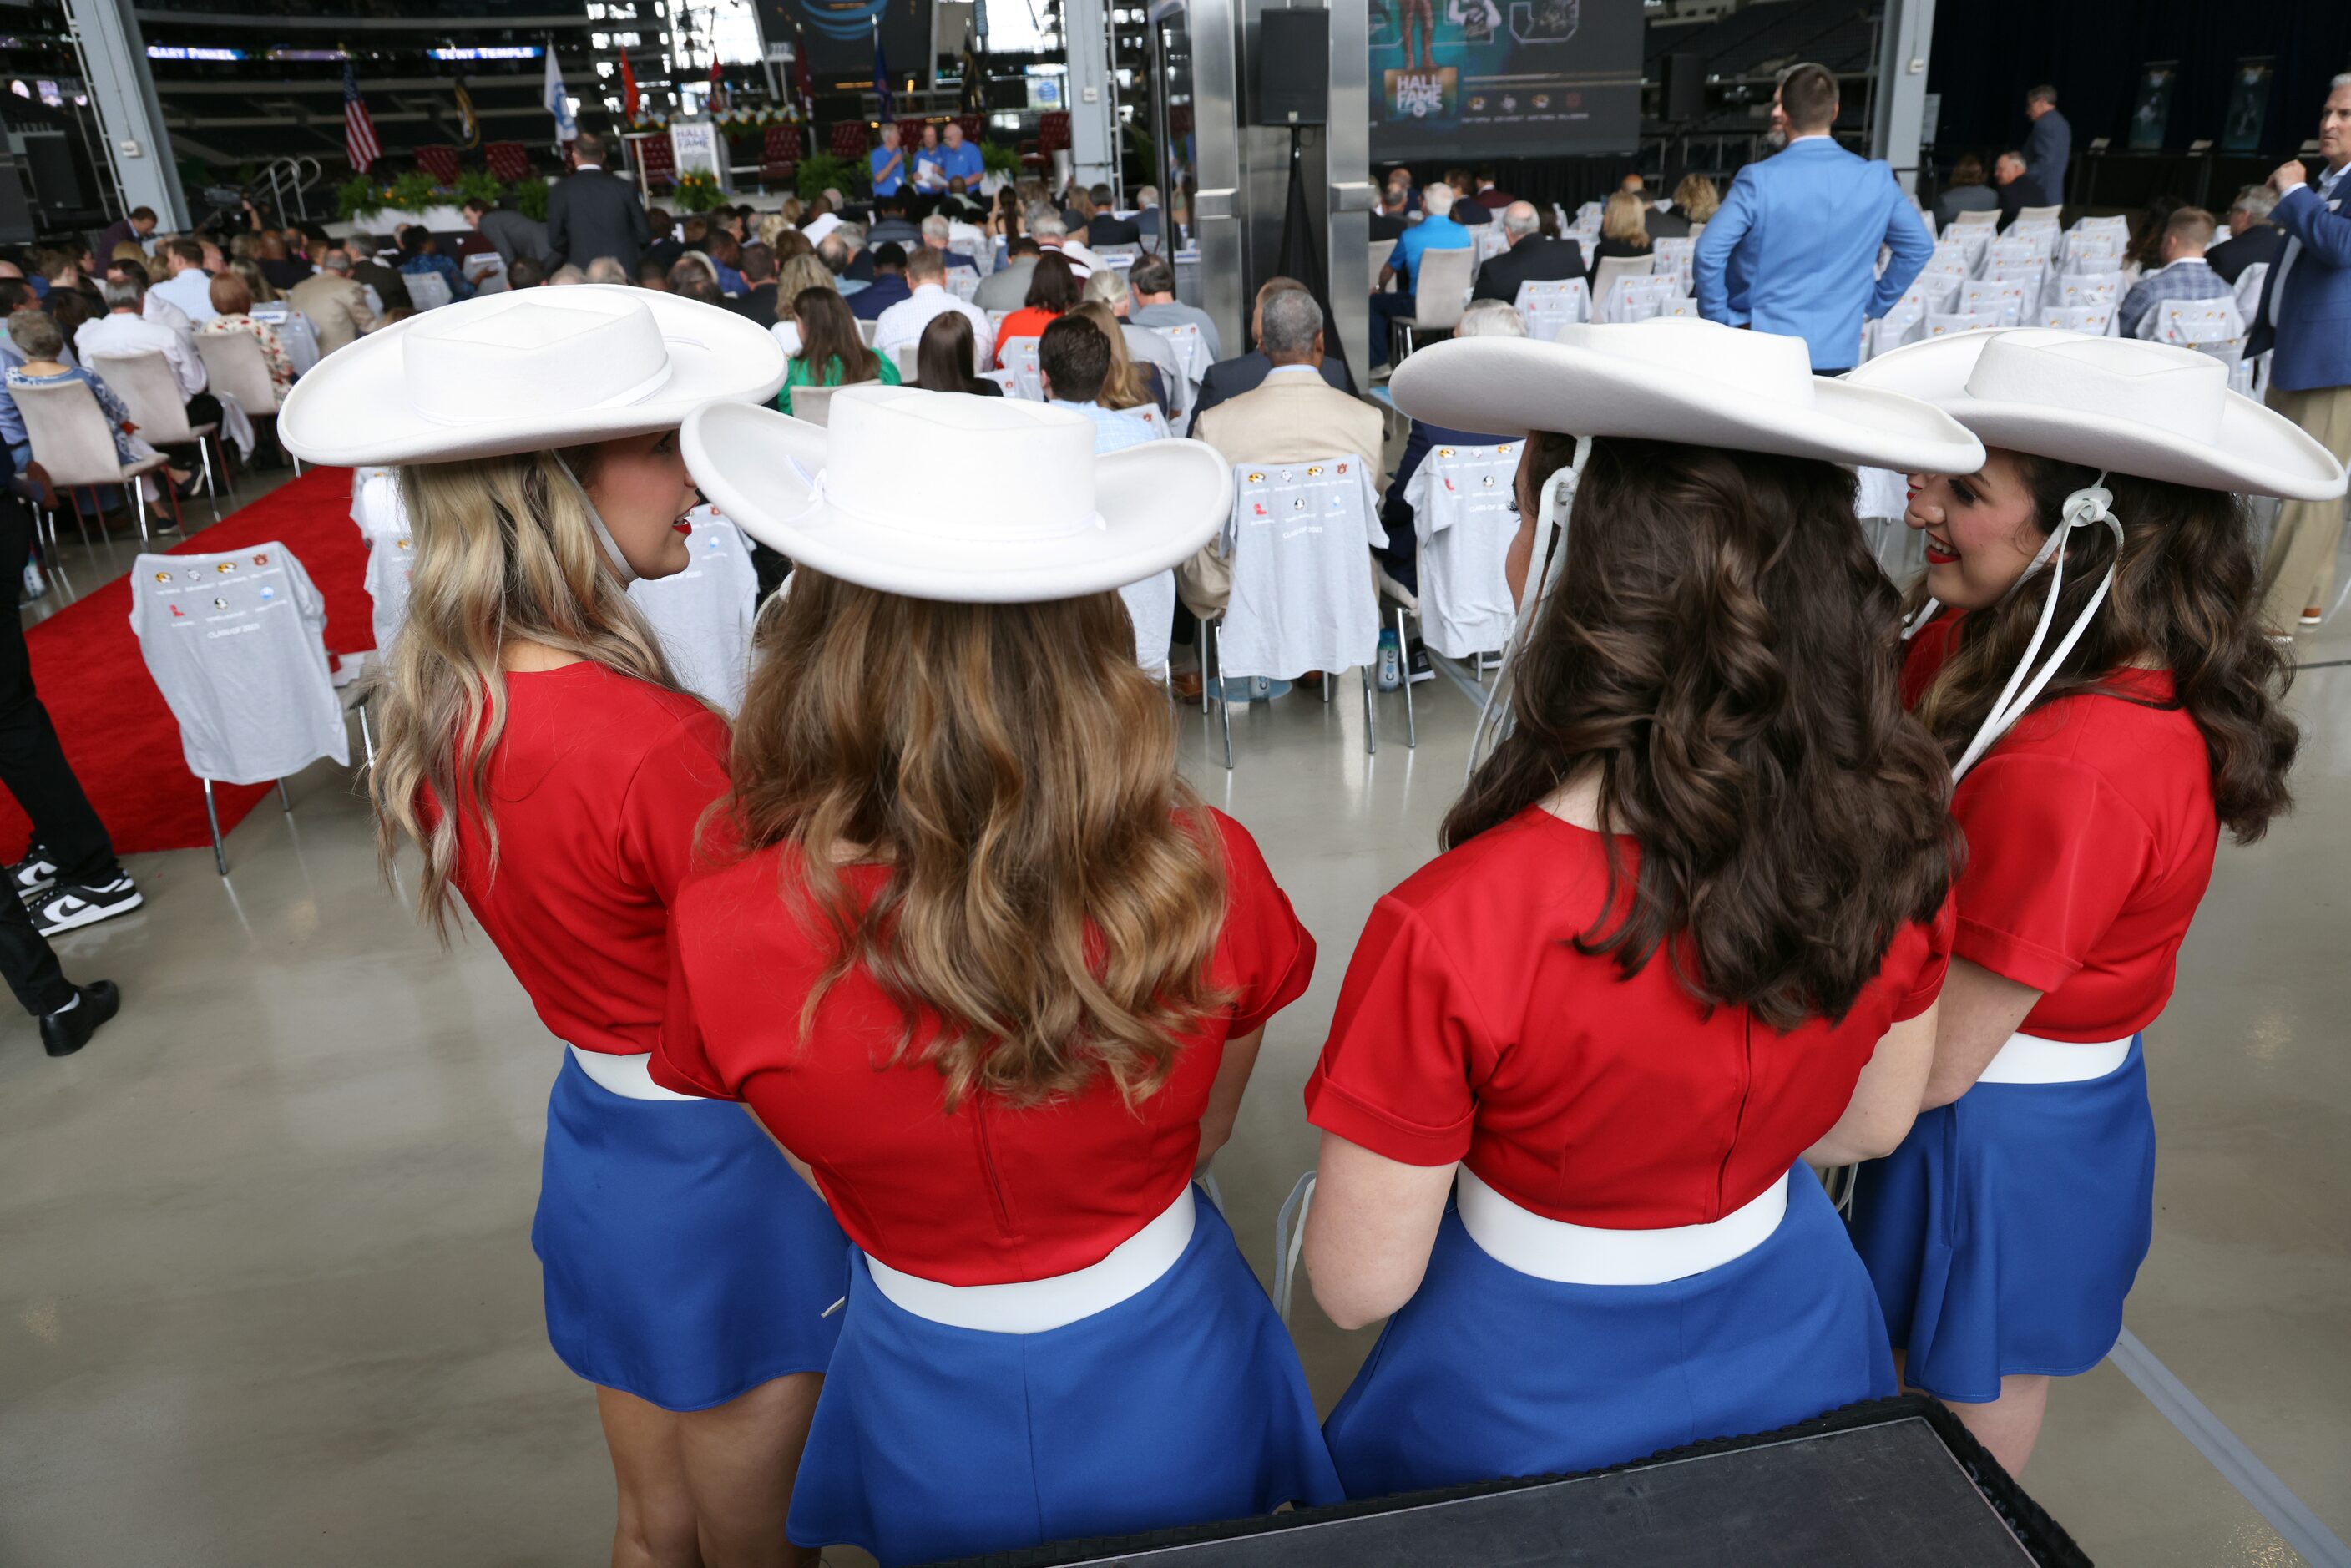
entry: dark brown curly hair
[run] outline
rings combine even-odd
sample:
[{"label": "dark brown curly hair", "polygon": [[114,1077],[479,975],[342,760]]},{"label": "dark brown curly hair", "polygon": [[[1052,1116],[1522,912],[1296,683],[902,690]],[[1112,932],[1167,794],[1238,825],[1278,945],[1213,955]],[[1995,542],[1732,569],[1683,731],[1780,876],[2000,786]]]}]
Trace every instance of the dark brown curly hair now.
[{"label": "dark brown curly hair", "polygon": [[[1954,876],[1961,844],[1949,816],[1949,769],[1923,728],[1903,710],[1898,685],[1899,597],[1875,564],[1854,517],[1855,477],[1828,463],[1641,441],[1595,441],[1566,535],[1563,576],[1517,657],[1512,733],[1479,768],[1445,822],[1444,841],[1455,846],[1541,800],[1586,768],[1596,768],[1610,852],[1607,911],[1575,943],[1636,973],[1664,948],[1680,983],[1708,1004],[1742,1005],[1783,1031],[1814,1017],[1841,1019],[1878,969],[1902,925],[1937,915]],[[1571,438],[1537,434],[1528,462],[1532,494],[1573,455]],[[1619,836],[1639,846],[1631,895],[1624,896]]]},{"label": "dark brown curly hair", "polygon": [[[2252,842],[2293,803],[2286,779],[2299,746],[2299,729],[2281,706],[2293,667],[2260,625],[2255,600],[2256,570],[2242,500],[2229,494],[2115,474],[2105,481],[2125,535],[2112,594],[2033,706],[2103,688],[2121,701],[2143,700],[2101,685],[2109,673],[2135,664],[2166,668],[2175,679],[2174,706],[2186,710],[2204,737],[2219,819],[2241,842]],[[1950,653],[1917,705],[1918,716],[1953,761],[1963,752],[2025,649],[2046,592],[2037,578],[1999,605],[1961,618]],[[2116,557],[2112,531],[2098,526],[2077,530],[2068,543],[2064,578],[2050,632],[2051,645],[2074,622]],[[2032,543],[2037,549],[2070,494],[2098,480],[2095,470],[2017,453],[2003,453],[2018,468],[2033,501]],[[1923,584],[1910,597],[1923,603]]]}]

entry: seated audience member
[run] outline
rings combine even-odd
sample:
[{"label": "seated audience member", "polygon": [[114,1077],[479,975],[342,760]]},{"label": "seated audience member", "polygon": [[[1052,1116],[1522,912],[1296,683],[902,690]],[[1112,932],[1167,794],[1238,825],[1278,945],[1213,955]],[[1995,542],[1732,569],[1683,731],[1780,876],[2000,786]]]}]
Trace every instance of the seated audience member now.
[{"label": "seated audience member", "polygon": [[[353,278],[351,257],[340,246],[323,251],[319,269],[293,287],[287,297],[292,308],[310,319],[321,356],[345,346],[375,327],[375,316],[367,300],[365,288]],[[509,273],[510,286],[523,287]]]},{"label": "seated audience member", "polygon": [[[25,362],[8,367],[5,382],[9,390],[79,381],[89,387],[110,427],[118,459],[126,465],[157,456],[156,449],[138,435],[128,408],[104,381],[86,369],[67,365],[59,359],[66,340],[55,319],[41,310],[20,310],[8,317],[9,338]],[[141,476],[141,490],[162,531],[170,531],[179,525],[167,510],[155,474]],[[18,472],[35,458],[29,436],[10,450]],[[192,476],[187,471],[167,466],[162,472],[173,486],[186,486]]]},{"label": "seated audience member", "polygon": [[256,248],[256,261],[261,272],[274,288],[282,294],[289,291],[317,270],[308,259],[291,253],[284,238],[273,234],[261,235]]},{"label": "seated audience member", "polygon": [[1980,158],[1971,153],[1962,155],[1954,162],[1949,183],[1934,204],[1938,228],[1949,228],[1962,212],[1997,211],[2001,205],[2001,198],[1987,182],[1985,170]]},{"label": "seated audience member", "polygon": [[261,270],[257,262],[249,257],[235,257],[228,263],[226,273],[241,279],[246,286],[256,304],[276,304],[282,297]]},{"label": "seated audience member", "polygon": [[1406,206],[1407,190],[1404,187],[1391,183],[1382,189],[1380,208],[1369,217],[1369,239],[1375,242],[1398,240],[1409,225]]},{"label": "seated audience member", "polygon": [[1714,181],[1705,174],[1694,172],[1685,175],[1675,187],[1674,210],[1687,220],[1693,230],[1709,221],[1719,209],[1719,193]]},{"label": "seated audience member", "polygon": [[375,289],[389,319],[389,312],[394,308],[413,306],[402,274],[380,259],[380,241],[377,236],[355,233],[345,243],[345,248],[353,260],[353,280]]},{"label": "seated audience member", "polygon": [[2001,214],[1997,227],[2003,232],[2011,225],[2022,208],[2050,205],[2040,184],[2029,173],[2022,154],[2013,151],[2001,152],[1995,160],[1993,174],[1997,209]]},{"label": "seated audience member", "polygon": [[1044,254],[1060,254],[1069,262],[1081,281],[1095,268],[1104,264],[1081,241],[1073,237],[1073,225],[1047,204],[1028,214],[1028,232],[1036,241]]},{"label": "seated audience member", "polygon": [[1112,188],[1106,183],[1096,183],[1090,193],[1095,214],[1087,225],[1085,243],[1091,247],[1140,245],[1141,231],[1134,220],[1116,216]]},{"label": "seated audience member", "polygon": [[[1374,368],[1388,362],[1391,323],[1395,319],[1412,317],[1423,256],[1431,250],[1468,249],[1473,243],[1468,230],[1451,216],[1457,196],[1449,184],[1440,182],[1428,184],[1421,193],[1425,215],[1396,242],[1374,285],[1370,310],[1371,363]],[[1396,292],[1384,292],[1392,277],[1396,282]]]},{"label": "seated audience member", "polygon": [[1106,303],[1090,298],[1073,308],[1069,314],[1090,321],[1111,340],[1112,364],[1099,398],[1105,406],[1119,410],[1139,412],[1147,407],[1155,409],[1163,418],[1169,413],[1169,397],[1166,382],[1154,367],[1138,362],[1129,350],[1123,326]]},{"label": "seated audience member", "polygon": [[144,245],[156,230],[160,220],[152,209],[142,205],[132,209],[126,216],[111,225],[101,233],[97,247],[99,254],[112,259],[123,244],[130,244],[144,254]]},{"label": "seated audience member", "polygon": [[899,385],[901,378],[893,358],[874,353],[863,345],[847,302],[835,287],[821,287],[803,289],[793,298],[792,313],[799,347],[789,358],[786,382],[775,400],[777,408],[791,414],[794,390],[805,386],[829,387],[878,381],[885,384]]},{"label": "seated audience member", "polygon": [[547,287],[570,287],[586,285],[589,281],[587,274],[578,264],[567,263],[557,268],[547,277]]},{"label": "seated audience member", "polygon": [[[1407,486],[1430,450],[1437,446],[1492,446],[1512,437],[1436,426],[1416,419],[1411,422],[1407,441],[1382,504],[1382,526],[1389,539],[1386,549],[1374,550],[1389,577],[1416,596],[1418,591],[1416,518],[1405,498]],[[1525,322],[1513,307],[1489,298],[1475,300],[1468,307],[1455,332],[1456,337],[1497,336],[1526,337]],[[1425,647],[1416,634],[1408,652],[1409,679],[1417,683],[1435,674]]]},{"label": "seated audience member", "polygon": [[640,263],[637,281],[639,287],[660,292],[668,292],[668,266],[647,257]]},{"label": "seated audience member", "polygon": [[1088,277],[1081,289],[1082,298],[1103,305],[1118,327],[1125,357],[1153,372],[1159,383],[1152,397],[1164,413],[1172,413],[1185,405],[1188,383],[1172,344],[1158,333],[1131,321],[1133,297],[1126,273],[1116,267],[1105,267]]},{"label": "seated audience member", "polygon": [[433,235],[420,224],[407,228],[402,235],[400,272],[405,277],[430,273],[438,274],[447,285],[453,301],[471,298],[476,290],[449,258],[440,254]]},{"label": "seated audience member", "polygon": [[110,264],[107,276],[110,279],[132,283],[140,289],[141,296],[142,319],[175,332],[193,355],[193,324],[183,309],[155,291],[153,276],[149,267],[136,261],[126,259]]},{"label": "seated audience member", "polygon": [[1068,260],[1058,253],[1041,255],[1032,274],[1022,308],[1005,318],[998,327],[995,340],[997,368],[1005,368],[1004,354],[1007,344],[1019,339],[1039,337],[1050,321],[1081,303],[1081,284]]},{"label": "seated audience member", "polygon": [[[519,256],[505,269],[509,290],[543,287],[549,282],[549,273],[545,264],[528,255]],[[588,280],[591,282],[626,283],[626,277],[616,258],[601,256],[589,265]],[[610,276],[601,278],[593,275],[607,264]]]},{"label": "seated audience member", "polygon": [[[84,326],[107,313],[100,306],[94,306],[79,288],[53,288],[44,303],[44,308],[57,323],[69,345]],[[64,350],[68,362],[72,362],[72,350]]]},{"label": "seated audience member", "polygon": [[2116,329],[2120,336],[2151,339],[2156,335],[2159,306],[2165,302],[2205,300],[2233,297],[2233,286],[2207,262],[2206,250],[2216,226],[2212,215],[2199,208],[2185,207],[2169,215],[2160,244],[2160,264],[2133,285],[2120,305]]},{"label": "seated audience member", "polygon": [[658,265],[665,277],[667,269],[688,247],[679,233],[679,226],[674,215],[665,209],[655,207],[647,211],[649,240],[640,257],[641,266]]},{"label": "seated audience member", "polygon": [[[1193,411],[1195,421],[1210,408],[1259,387],[1272,365],[1262,347],[1230,359],[1220,360],[1209,365]],[[1295,279],[1279,276],[1268,278],[1258,290],[1250,320],[1251,338],[1263,344],[1263,309],[1269,297],[1284,289],[1304,292],[1304,285]],[[1332,389],[1352,393],[1354,387],[1347,369],[1336,357],[1326,355],[1321,365],[1322,379]]]},{"label": "seated audience member", "polygon": [[1544,239],[1539,232],[1541,216],[1531,203],[1513,202],[1500,210],[1499,222],[1510,248],[1486,260],[1479,269],[1472,299],[1515,303],[1520,285],[1531,281],[1569,280],[1587,277],[1581,248],[1574,240]]},{"label": "seated audience member", "polygon": [[816,256],[836,280],[836,291],[850,297],[870,286],[869,280],[851,277],[849,272],[858,256],[842,233],[851,226],[843,224],[817,243]]},{"label": "seated audience member", "polygon": [[2269,220],[2278,197],[2267,182],[2241,188],[2226,216],[2230,237],[2209,249],[2205,257],[2214,271],[2233,286],[2248,267],[2256,264],[2275,265],[2283,250],[2287,235]]},{"label": "seated audience member", "polygon": [[726,299],[736,298],[747,292],[747,285],[740,271],[741,246],[733,235],[719,229],[709,235],[705,253],[720,295]]},{"label": "seated audience member", "polygon": [[935,213],[923,220],[919,231],[921,246],[942,255],[945,268],[963,267],[977,272],[977,268],[974,258],[952,249],[952,223],[946,215]]},{"label": "seated audience member", "polygon": [[741,297],[725,301],[729,308],[770,329],[775,325],[778,298],[776,257],[772,249],[765,244],[756,243],[741,247],[740,261],[745,291]]},{"label": "seated audience member", "polygon": [[1451,214],[1457,222],[1467,227],[1482,226],[1492,223],[1492,213],[1474,200],[1475,182],[1468,170],[1456,168],[1447,172],[1445,182],[1454,193]]},{"label": "seated audience member", "polygon": [[[837,240],[847,251],[850,259],[840,276],[845,284],[854,283],[862,287],[871,284],[874,277],[870,235],[866,227],[861,224],[847,222],[838,225],[828,237]],[[853,294],[857,290],[844,287],[843,295]]]},{"label": "seated audience member", "polygon": [[1638,258],[1652,255],[1654,246],[1647,229],[1648,208],[1637,196],[1621,191],[1609,196],[1604,208],[1601,236],[1593,252],[1593,264],[1610,258]]},{"label": "seated audience member", "polygon": [[[1192,434],[1213,444],[1230,465],[1295,462],[1351,453],[1375,466],[1382,461],[1384,419],[1379,406],[1329,385],[1320,370],[1324,359],[1323,312],[1310,292],[1293,285],[1260,296],[1258,337],[1270,365],[1260,385],[1196,414]],[[1202,620],[1217,617],[1230,600],[1231,570],[1213,540],[1176,571],[1182,602]]]},{"label": "seated audience member", "polygon": [[695,254],[688,252],[671,267],[668,280],[668,292],[717,307],[724,303],[717,280],[711,267]]},{"label": "seated audience member", "polygon": [[1213,319],[1207,312],[1178,301],[1175,296],[1176,281],[1173,265],[1163,256],[1145,255],[1126,273],[1126,280],[1134,298],[1126,317],[1140,326],[1161,329],[1187,325],[1197,327],[1211,361],[1222,359],[1220,340]]},{"label": "seated audience member", "polygon": [[971,320],[965,315],[947,310],[931,318],[924,327],[917,346],[917,385],[926,390],[998,397],[1004,395],[1000,383],[978,373],[975,368],[982,360]]},{"label": "seated audience member", "polygon": [[[225,274],[211,280],[210,301],[214,315],[197,327],[199,338],[241,334],[252,337],[258,344],[271,381],[276,405],[282,405],[295,381],[295,371],[273,327],[254,319],[249,313],[256,302],[246,281],[233,274]],[[272,413],[273,410],[246,410],[249,413]]]},{"label": "seated audience member", "polygon": [[1017,235],[1007,242],[1006,262],[982,279],[972,303],[984,311],[1012,311],[1023,306],[1032,273],[1042,254],[1035,239]]},{"label": "seated audience member", "polygon": [[2146,207],[2123,255],[2122,267],[2126,277],[2133,281],[2165,264],[2162,252],[2170,217],[2188,204],[2182,197],[2167,193],[2152,199]]},{"label": "seated audience member", "polygon": [[775,261],[779,272],[784,265],[798,256],[814,256],[815,246],[803,232],[796,228],[786,228],[779,231],[771,244]]},{"label": "seated audience member", "polygon": [[1103,396],[1115,369],[1116,346],[1097,322],[1074,313],[1050,322],[1039,340],[1040,380],[1048,402],[1084,414],[1094,424],[1096,454],[1115,451],[1157,438],[1160,434],[1140,419],[1112,405]]},{"label": "seated audience member", "polygon": [[614,256],[601,256],[590,261],[586,268],[585,277],[588,283],[600,286],[628,287],[634,281],[625,265]]},{"label": "seated audience member", "polygon": [[893,241],[882,244],[872,248],[873,280],[870,286],[860,291],[851,301],[852,312],[858,319],[877,321],[887,309],[906,300],[911,293],[906,276],[907,256],[904,247]]},{"label": "seated audience member", "polygon": [[143,290],[132,280],[110,278],[100,287],[109,313],[82,324],[74,335],[74,346],[80,361],[87,366],[94,355],[127,356],[150,351],[162,352],[168,362],[183,399],[190,403],[192,420],[201,423],[194,407],[208,383],[205,370],[192,343],[163,325],[147,319],[143,311]]},{"label": "seated audience member", "polygon": [[1643,203],[1643,217],[1649,239],[1654,243],[1657,239],[1688,237],[1694,225],[1687,214],[1681,212],[1677,201],[1661,200]]},{"label": "seated audience member", "polygon": [[1474,177],[1475,189],[1471,199],[1478,204],[1490,211],[1499,212],[1511,204],[1514,199],[1497,185],[1492,169],[1482,169],[1476,172]]},{"label": "seated audience member", "polygon": [[922,231],[909,217],[909,204],[904,194],[901,193],[876,201],[877,218],[866,235],[867,245],[877,247],[885,243],[896,244],[903,249],[921,242]]},{"label": "seated audience member", "polygon": [[930,323],[943,316],[954,316],[964,320],[977,351],[973,367],[993,362],[993,335],[985,313],[957,298],[945,285],[947,253],[926,246],[916,249],[907,259],[905,276],[909,287],[908,297],[884,309],[876,319],[875,349],[887,356],[925,340]]}]

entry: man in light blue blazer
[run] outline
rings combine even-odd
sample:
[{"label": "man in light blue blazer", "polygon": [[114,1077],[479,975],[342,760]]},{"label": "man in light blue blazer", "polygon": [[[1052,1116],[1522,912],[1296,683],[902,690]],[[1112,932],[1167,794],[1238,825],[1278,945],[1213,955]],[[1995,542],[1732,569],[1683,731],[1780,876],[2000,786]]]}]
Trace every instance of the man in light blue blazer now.
[{"label": "man in light blue blazer", "polygon": [[[2248,356],[2273,350],[2267,402],[2341,458],[2351,459],[2351,74],[2335,77],[2322,115],[2317,148],[2325,166],[2313,177],[2299,160],[2289,161],[2273,172],[2270,183],[2280,194],[2269,219],[2289,236],[2265,278],[2262,300],[2246,350]],[[2274,635],[2316,627],[2332,596],[2337,548],[2344,524],[2343,502],[2286,502],[2263,559],[2261,585],[2262,620]]]},{"label": "man in light blue blazer", "polygon": [[[1884,162],[1865,161],[1840,148],[1828,131],[1839,109],[1835,78],[1823,66],[1797,65],[1783,77],[1774,101],[1773,120],[1791,139],[1771,159],[1742,168],[1695,247],[1694,274],[1698,312],[1707,319],[1805,339],[1816,374],[1840,373],[1857,362],[1864,317],[1879,317],[1905,293],[1934,250],[1925,222]],[[1882,277],[1875,270],[1881,241],[1893,254]]]}]

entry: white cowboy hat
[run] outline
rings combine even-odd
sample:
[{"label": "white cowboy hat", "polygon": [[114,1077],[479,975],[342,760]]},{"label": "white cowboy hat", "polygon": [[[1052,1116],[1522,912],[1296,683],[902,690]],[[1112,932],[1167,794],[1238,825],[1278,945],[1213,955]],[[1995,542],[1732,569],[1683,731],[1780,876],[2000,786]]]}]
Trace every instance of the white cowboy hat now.
[{"label": "white cowboy hat", "polygon": [[760,542],[827,575],[908,597],[969,602],[1020,602],[1074,597],[1136,583],[1185,560],[1220,532],[1231,512],[1232,471],[1214,448],[1196,440],[1156,440],[1096,457],[1093,423],[1081,414],[1035,402],[862,382],[834,393],[825,427],[751,405],[710,404],[686,420],[680,440],[690,473],[719,510]]},{"label": "white cowboy hat", "polygon": [[[1990,445],[2144,478],[2209,489],[2312,500],[2327,500],[2346,493],[2346,469],[2321,444],[2282,415],[2229,389],[2228,367],[2213,357],[2183,347],[2053,329],[2017,329],[1945,335],[1892,350],[1849,373],[1850,383],[1907,394],[1942,407]],[[1973,470],[1928,468],[1915,470],[1945,474]]]},{"label": "white cowboy hat", "polygon": [[434,308],[372,333],[329,355],[297,382],[278,414],[278,435],[290,453],[305,461],[335,465],[415,464],[502,455],[675,428],[694,408],[714,400],[764,401],[782,384],[788,366],[782,349],[765,328],[726,309],[663,293],[614,286],[578,286],[502,292]]},{"label": "white cowboy hat", "polygon": [[1982,444],[1949,416],[1910,397],[1813,376],[1802,340],[1741,330],[1691,318],[1660,318],[1641,323],[1562,327],[1551,342],[1496,336],[1448,340],[1415,352],[1395,370],[1388,385],[1395,405],[1416,419],[1449,428],[1514,436],[1539,430],[1591,437],[1634,437],[1915,471],[1970,472],[1982,462]]}]

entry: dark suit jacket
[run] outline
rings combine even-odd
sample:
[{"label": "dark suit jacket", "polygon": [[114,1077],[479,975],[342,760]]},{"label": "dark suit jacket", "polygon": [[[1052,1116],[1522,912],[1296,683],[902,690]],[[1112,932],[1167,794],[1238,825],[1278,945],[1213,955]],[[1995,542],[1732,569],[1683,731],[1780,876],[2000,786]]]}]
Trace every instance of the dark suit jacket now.
[{"label": "dark suit jacket", "polygon": [[848,302],[855,318],[861,320],[876,320],[888,307],[909,298],[911,290],[903,274],[894,273],[882,276],[868,287],[849,297]]},{"label": "dark suit jacket", "polygon": [[1088,226],[1087,243],[1091,248],[1103,246],[1135,245],[1140,243],[1141,230],[1134,220],[1118,218],[1105,212],[1098,214]]},{"label": "dark suit jacket", "polygon": [[632,183],[602,170],[580,170],[557,182],[549,190],[547,245],[559,262],[584,267],[599,257],[612,256],[632,278],[651,237],[646,214]]},{"label": "dark suit jacket", "polygon": [[2244,234],[2211,246],[2205,255],[2207,262],[2224,280],[2234,284],[2249,266],[2261,263],[2275,265],[2287,239],[2283,231],[2264,221],[2249,227]]},{"label": "dark suit jacket", "polygon": [[1520,285],[1529,281],[1570,279],[1587,277],[1580,247],[1573,240],[1552,240],[1531,235],[1503,253],[1494,256],[1480,266],[1472,298],[1514,303]]},{"label": "dark suit jacket", "polygon": [[1494,212],[1471,200],[1457,199],[1449,214],[1456,223],[1468,226],[1477,226],[1491,223],[1496,219]]},{"label": "dark suit jacket", "polygon": [[722,301],[726,308],[763,327],[772,329],[777,323],[776,310],[778,286],[777,281],[769,280],[754,287],[745,295]]},{"label": "dark suit jacket", "polygon": [[1652,206],[1644,215],[1646,229],[1651,238],[1683,238],[1688,236],[1691,226],[1689,220],[1677,211],[1669,212],[1660,211]]},{"label": "dark suit jacket", "polygon": [[413,307],[402,275],[393,268],[371,259],[355,259],[352,270],[353,279],[375,288],[386,309]]},{"label": "dark suit jacket", "polygon": [[1510,204],[1515,198],[1498,188],[1489,187],[1477,193],[1472,199],[1479,204],[1493,211],[1499,211]]},{"label": "dark suit jacket", "polygon": [[[1207,370],[1193,413],[1194,419],[1218,403],[1259,388],[1272,368],[1269,357],[1261,351],[1252,351],[1242,356],[1212,363]],[[1320,368],[1323,381],[1332,388],[1353,394],[1354,388],[1343,362],[1326,355]]]},{"label": "dark suit jacket", "polygon": [[2030,173],[2024,173],[2007,184],[1995,187],[2000,214],[1997,229],[2003,232],[2013,223],[2021,209],[2026,206],[2043,206],[2050,204],[2042,187]]},{"label": "dark suit jacket", "polygon": [[1409,225],[1402,217],[1392,217],[1375,211],[1369,216],[1369,239],[1374,242],[1399,239]]}]

